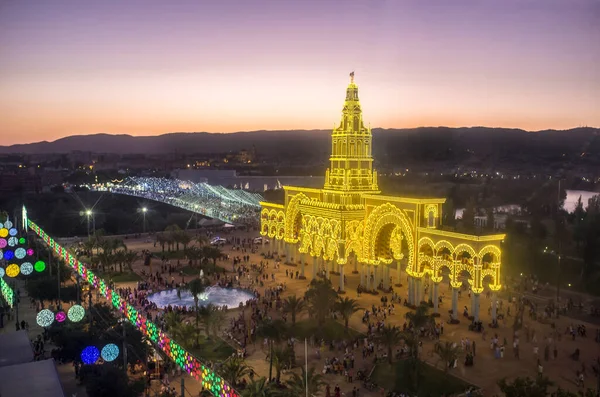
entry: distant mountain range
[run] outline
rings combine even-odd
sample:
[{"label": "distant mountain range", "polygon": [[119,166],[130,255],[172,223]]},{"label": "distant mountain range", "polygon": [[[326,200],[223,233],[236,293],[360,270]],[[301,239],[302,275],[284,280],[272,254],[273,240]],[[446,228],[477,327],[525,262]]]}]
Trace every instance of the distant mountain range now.
[{"label": "distant mountain range", "polygon": [[[600,163],[600,129],[587,127],[564,130],[547,130],[532,132],[519,129],[513,129],[478,127],[462,128],[434,127],[423,127],[411,129],[373,129],[373,150],[377,161],[393,164],[423,161],[470,163],[520,161],[566,161],[578,157]],[[313,159],[325,159],[330,151],[330,130],[291,130],[287,131],[260,131],[229,133],[172,133],[156,136],[139,136],[102,134],[69,136],[52,142],[41,142],[0,147],[0,154],[35,154],[68,153],[74,151],[86,151],[98,153],[133,154],[168,154],[223,153],[255,148],[258,154],[290,160],[294,158]]]}]

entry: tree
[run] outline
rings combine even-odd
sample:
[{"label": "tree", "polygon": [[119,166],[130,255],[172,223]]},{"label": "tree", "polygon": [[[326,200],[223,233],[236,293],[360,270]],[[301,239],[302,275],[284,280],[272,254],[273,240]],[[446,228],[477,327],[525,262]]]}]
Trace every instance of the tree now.
[{"label": "tree", "polygon": [[357,300],[346,297],[344,298],[338,297],[338,301],[334,304],[334,310],[340,314],[344,320],[345,329],[348,330],[349,326],[349,320],[352,315],[356,312],[363,309],[359,305]]},{"label": "tree", "polygon": [[204,258],[204,254],[202,250],[197,247],[188,247],[188,248],[184,250],[184,253],[187,258],[192,261],[193,264],[196,265],[198,264],[198,261]]},{"label": "tree", "polygon": [[376,336],[376,340],[387,348],[388,352],[388,362],[392,365],[393,357],[393,350],[395,346],[399,344],[402,339],[400,330],[397,326],[392,326],[388,324],[383,327]]},{"label": "tree", "polygon": [[[188,291],[192,294],[194,301],[196,312],[196,328],[198,328],[199,322],[199,295],[205,291],[206,287],[202,279],[198,278],[192,280],[188,283],[186,287]],[[197,337],[196,344],[199,345],[199,332],[197,332]]]},{"label": "tree", "polygon": [[170,225],[165,228],[165,232],[167,233],[168,239],[176,244],[176,250],[179,251],[179,244],[180,240],[179,240],[181,229],[177,224],[174,224]]},{"label": "tree", "polygon": [[305,299],[308,303],[310,312],[316,319],[319,327],[321,330],[326,320],[329,317],[330,313],[333,309],[338,295],[332,287],[330,280],[321,280],[313,279],[308,290],[305,294]]},{"label": "tree", "polygon": [[287,335],[287,329],[286,325],[282,320],[278,319],[276,320],[264,319],[259,325],[257,329],[257,336],[267,338],[269,342],[269,354],[270,358],[269,371],[269,379],[273,378],[272,377],[273,357],[273,346],[275,342],[280,343]]},{"label": "tree", "polygon": [[221,310],[217,307],[212,304],[204,306],[199,309],[199,316],[202,323],[207,337],[210,338],[211,334],[216,335],[220,329],[225,319],[225,312]]},{"label": "tree", "polygon": [[430,307],[426,304],[420,304],[414,312],[406,312],[405,317],[413,327],[413,331],[417,336],[420,332],[421,327],[425,327],[431,323],[432,319],[431,315],[428,312]]},{"label": "tree", "polygon": [[107,251],[103,251],[99,253],[98,253],[97,257],[102,268],[102,272],[106,271],[107,266],[110,270],[110,265],[111,267],[114,262],[114,255]]},{"label": "tree", "polygon": [[[56,277],[44,277],[46,278],[33,279],[28,281],[25,287],[29,296],[34,299],[40,301],[41,304],[44,301],[54,301],[58,299],[58,281]],[[61,287],[61,292],[60,297],[63,302],[70,302],[76,300],[76,291],[73,286],[69,287]]]},{"label": "tree", "polygon": [[174,325],[170,330],[171,337],[175,340],[177,340],[180,345],[187,349],[191,349],[196,343],[197,337],[198,332],[196,328],[193,324],[185,323],[179,323]]},{"label": "tree", "polygon": [[260,378],[251,381],[241,393],[241,397],[274,397],[278,394],[272,383],[269,383],[265,377]]},{"label": "tree", "polygon": [[253,371],[251,367],[247,365],[243,359],[235,357],[226,361],[221,367],[219,373],[228,383],[234,387],[239,384],[240,380],[244,378],[245,376],[249,376]]},{"label": "tree", "polygon": [[119,265],[119,273],[123,273],[123,265],[125,257],[126,251],[123,249],[116,249],[113,255],[113,262]]},{"label": "tree", "polygon": [[198,244],[201,247],[207,244],[208,244],[209,241],[207,236],[203,234],[200,234],[195,237],[195,240]]},{"label": "tree", "polygon": [[494,213],[494,209],[491,207],[486,209],[486,225],[487,229],[491,231],[495,230],[495,229],[494,220],[495,222]]},{"label": "tree", "polygon": [[213,271],[216,271],[216,267],[217,267],[216,263],[217,259],[220,259],[223,255],[221,251],[218,247],[210,246],[205,246],[201,248],[203,252],[203,257],[208,260],[212,260],[213,262]]},{"label": "tree", "polygon": [[280,383],[281,372],[286,366],[291,367],[292,362],[294,358],[294,352],[287,346],[276,346],[271,350],[271,354],[273,359],[273,365],[275,369],[276,375],[276,383]]},{"label": "tree", "polygon": [[126,251],[123,255],[122,259],[124,264],[127,266],[128,270],[132,273],[134,272],[133,267],[133,265],[138,258],[138,253],[135,251]]},{"label": "tree", "polygon": [[444,372],[448,372],[450,366],[460,355],[460,349],[455,343],[447,341],[443,342],[439,341],[435,345],[434,350],[435,352],[445,364],[444,368]]},{"label": "tree", "polygon": [[528,377],[524,378],[517,378],[511,383],[508,382],[506,378],[501,379],[498,383],[500,390],[504,393],[505,397],[544,397],[548,396],[548,388],[554,384],[546,377],[533,380]]},{"label": "tree", "polygon": [[304,310],[305,306],[303,299],[299,299],[294,295],[289,297],[283,301],[283,309],[284,313],[290,313],[292,325],[295,325],[296,320],[296,316]]},{"label": "tree", "polygon": [[309,368],[307,373],[304,366],[300,369],[302,370],[301,375],[293,372],[291,377],[286,383],[289,389],[289,396],[301,396],[305,395],[307,383],[308,385],[308,392],[309,396],[318,395],[325,384],[323,379],[323,375],[316,371],[314,367]]},{"label": "tree", "polygon": [[165,244],[167,243],[167,239],[164,233],[157,233],[156,236],[156,241],[161,247],[162,252],[164,253],[165,249]]},{"label": "tree", "polygon": [[140,395],[144,389],[144,381],[129,382],[127,375],[121,370],[114,366],[104,365],[86,365],[81,368],[81,376],[86,386],[86,392],[89,397],[127,397]]},{"label": "tree", "polygon": [[465,231],[469,232],[474,230],[475,226],[476,205],[475,201],[472,197],[468,200],[462,215],[462,225]]},{"label": "tree", "polygon": [[182,232],[178,233],[178,237],[179,243],[181,243],[183,246],[183,250],[187,249],[188,246],[192,240],[192,239],[188,233],[184,231],[180,231]]}]

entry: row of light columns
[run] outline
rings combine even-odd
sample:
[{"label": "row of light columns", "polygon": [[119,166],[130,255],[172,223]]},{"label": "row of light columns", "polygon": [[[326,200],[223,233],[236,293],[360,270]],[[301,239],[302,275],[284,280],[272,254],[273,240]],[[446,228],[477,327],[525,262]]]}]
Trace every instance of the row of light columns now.
[{"label": "row of light columns", "polygon": [[[355,254],[352,258],[354,272],[360,273],[360,284],[368,290],[376,290],[381,283],[386,290],[390,287],[390,265],[375,265],[361,264],[360,268]],[[331,280],[330,271],[335,270],[339,271],[339,291],[345,291],[344,277],[345,271],[345,265],[329,260],[325,260],[321,257],[312,257],[312,272],[313,278],[317,278],[320,270],[324,268],[326,279]],[[423,300],[423,278],[408,276],[408,304],[413,305],[419,305]],[[276,247],[279,254],[285,251],[286,258],[289,263],[296,263],[298,259],[297,254],[296,244],[288,243],[278,238]],[[429,293],[429,299],[433,302],[434,313],[439,313],[439,282],[431,282]],[[473,293],[471,299],[471,312],[475,321],[479,321],[480,305],[480,294]],[[458,297],[459,287],[452,287],[452,319],[458,319]],[[492,321],[497,321],[497,300],[495,291],[492,295]],[[305,273],[306,259],[310,256],[306,253],[300,253],[301,270],[300,275],[306,277]],[[401,285],[401,274],[400,261],[396,261],[396,283]],[[264,238],[262,244],[264,248]]]}]

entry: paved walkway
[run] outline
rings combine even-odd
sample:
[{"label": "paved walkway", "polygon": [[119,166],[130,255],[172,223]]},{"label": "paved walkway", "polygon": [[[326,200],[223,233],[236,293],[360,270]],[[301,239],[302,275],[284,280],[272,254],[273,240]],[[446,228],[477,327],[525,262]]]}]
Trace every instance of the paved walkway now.
[{"label": "paved walkway", "polygon": [[[37,336],[42,334],[43,330],[36,322],[36,308],[30,304],[30,300],[25,290],[23,281],[17,281],[17,287],[20,291],[21,298],[18,307],[18,315],[19,321],[25,320],[29,325],[28,333],[30,340],[34,340]],[[75,378],[73,368],[71,364],[66,364],[62,365],[57,363],[57,371],[66,397],[87,397],[85,387],[79,384]],[[5,327],[0,329],[0,333],[5,332],[15,332],[15,316],[9,323],[5,316]],[[55,347],[49,342],[45,342],[46,357],[49,357],[51,350]]]}]

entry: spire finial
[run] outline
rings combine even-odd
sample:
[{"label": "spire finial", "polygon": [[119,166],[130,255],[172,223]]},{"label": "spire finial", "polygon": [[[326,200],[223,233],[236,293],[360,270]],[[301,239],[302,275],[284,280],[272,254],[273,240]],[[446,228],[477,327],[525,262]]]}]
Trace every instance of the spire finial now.
[{"label": "spire finial", "polygon": [[351,83],[354,83],[354,74],[355,74],[353,70],[350,74],[350,79]]}]

